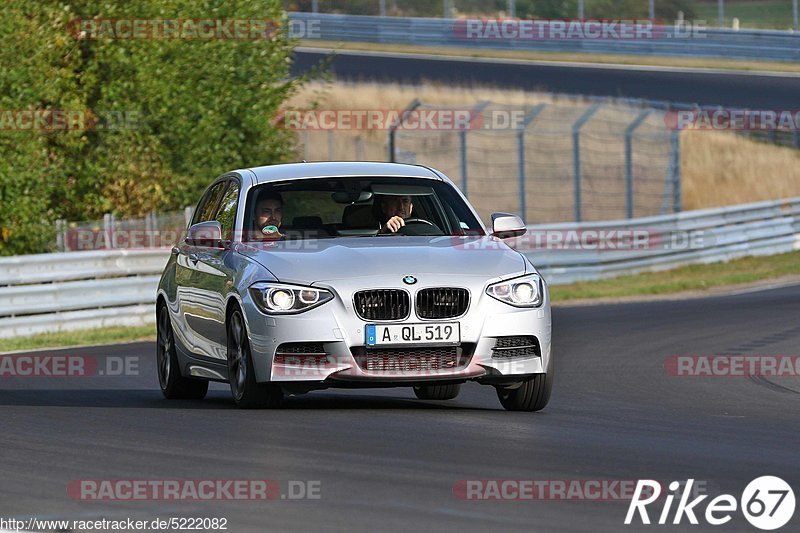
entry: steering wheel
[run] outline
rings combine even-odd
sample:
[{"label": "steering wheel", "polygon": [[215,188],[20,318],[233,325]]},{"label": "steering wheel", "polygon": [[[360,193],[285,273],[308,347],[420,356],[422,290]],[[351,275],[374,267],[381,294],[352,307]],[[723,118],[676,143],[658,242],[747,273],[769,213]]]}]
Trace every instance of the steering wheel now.
[{"label": "steering wheel", "polygon": [[419,218],[410,218],[405,220],[405,225],[398,230],[397,234],[411,236],[430,236],[441,235],[442,233],[441,229],[435,224],[427,220]]},{"label": "steering wheel", "polygon": [[427,220],[420,218],[409,218],[404,220],[405,224],[414,223],[427,224],[427,225],[436,227],[437,226],[433,223]]}]

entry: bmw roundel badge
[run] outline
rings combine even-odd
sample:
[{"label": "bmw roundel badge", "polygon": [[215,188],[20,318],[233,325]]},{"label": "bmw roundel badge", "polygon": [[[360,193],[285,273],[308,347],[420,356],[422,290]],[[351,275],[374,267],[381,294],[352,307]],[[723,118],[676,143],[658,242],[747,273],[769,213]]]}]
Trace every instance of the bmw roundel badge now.
[{"label": "bmw roundel badge", "polygon": [[411,275],[408,275],[403,278],[403,282],[408,285],[412,285],[416,283],[417,282],[417,278]]}]

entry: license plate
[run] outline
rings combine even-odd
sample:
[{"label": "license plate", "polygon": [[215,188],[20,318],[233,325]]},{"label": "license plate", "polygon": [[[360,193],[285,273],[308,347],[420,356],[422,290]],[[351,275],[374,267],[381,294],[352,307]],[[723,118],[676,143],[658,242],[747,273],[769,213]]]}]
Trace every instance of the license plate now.
[{"label": "license plate", "polygon": [[367,324],[366,329],[366,342],[367,346],[390,345],[413,345],[436,344],[460,344],[460,323],[455,323],[394,324],[385,325]]}]

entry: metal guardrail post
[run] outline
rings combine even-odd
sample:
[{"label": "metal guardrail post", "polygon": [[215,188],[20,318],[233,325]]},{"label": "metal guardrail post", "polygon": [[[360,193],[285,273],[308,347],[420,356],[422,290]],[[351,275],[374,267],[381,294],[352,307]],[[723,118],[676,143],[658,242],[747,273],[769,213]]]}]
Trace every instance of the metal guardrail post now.
[{"label": "metal guardrail post", "polygon": [[679,132],[675,130],[672,134],[672,140],[673,174],[673,212],[678,214],[682,209],[681,173],[680,141]]},{"label": "metal guardrail post", "polygon": [[582,174],[580,152],[580,130],[585,123],[599,110],[601,104],[595,103],[586,110],[575,122],[572,127],[573,145],[574,190],[574,217],[576,222],[580,222],[582,218],[581,193],[581,188]]},{"label": "metal guardrail post", "polygon": [[526,192],[526,180],[527,180],[525,168],[525,133],[527,128],[539,114],[547,105],[546,102],[535,106],[527,113],[522,122],[517,133],[518,149],[518,166],[519,188],[519,206],[520,216],[525,220],[527,219]]},{"label": "metal guardrail post", "polygon": [[409,114],[423,103],[416,97],[405,109],[401,114],[397,121],[389,127],[388,138],[388,162],[396,162],[396,129],[402,124]]},{"label": "metal guardrail post", "polygon": [[632,155],[632,137],[634,132],[650,114],[652,110],[643,110],[625,130],[624,134],[625,152],[625,167],[626,189],[626,217],[630,219],[634,217],[634,185]]}]

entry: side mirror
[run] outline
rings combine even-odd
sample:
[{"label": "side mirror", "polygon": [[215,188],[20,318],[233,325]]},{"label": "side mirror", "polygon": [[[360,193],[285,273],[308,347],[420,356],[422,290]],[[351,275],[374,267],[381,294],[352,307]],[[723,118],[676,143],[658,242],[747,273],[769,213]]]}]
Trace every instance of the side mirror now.
[{"label": "side mirror", "polygon": [[209,221],[196,224],[189,227],[186,239],[186,243],[194,246],[217,247],[221,246],[222,235],[221,224],[217,221]]},{"label": "side mirror", "polygon": [[509,213],[494,213],[491,215],[492,223],[492,235],[504,239],[522,236],[526,233],[527,229],[524,223],[520,217]]}]

